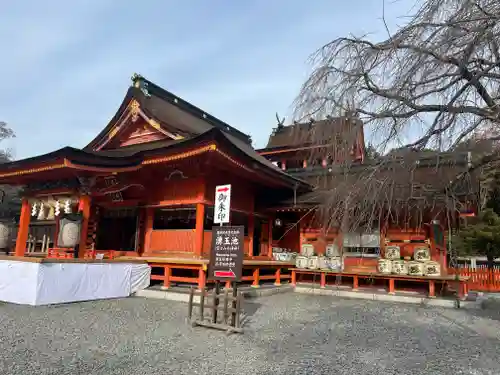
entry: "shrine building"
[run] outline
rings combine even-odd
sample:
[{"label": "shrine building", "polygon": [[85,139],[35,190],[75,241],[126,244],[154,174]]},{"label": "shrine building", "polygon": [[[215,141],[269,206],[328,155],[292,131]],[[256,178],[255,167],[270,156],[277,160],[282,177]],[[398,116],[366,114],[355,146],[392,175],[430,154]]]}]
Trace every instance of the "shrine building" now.
[{"label": "shrine building", "polygon": [[[290,258],[278,259],[273,253],[300,253],[303,245],[311,245],[316,255],[324,255],[330,245],[340,249],[348,272],[376,272],[376,264],[385,247],[397,244],[402,245],[402,255],[412,252],[415,246],[428,245],[433,259],[446,269],[446,247],[443,233],[450,223],[456,224],[456,217],[450,218],[440,208],[446,198],[450,185],[460,195],[453,181],[470,167],[470,152],[451,155],[453,167],[430,179],[426,177],[439,154],[413,157],[411,199],[412,205],[408,207],[408,188],[400,188],[395,199],[398,203],[390,207],[380,203],[382,213],[369,233],[359,231],[340,233],[339,220],[332,222],[324,218],[332,214],[321,209],[333,188],[355,186],[356,174],[370,169],[373,163],[367,159],[362,122],[349,116],[278,126],[271,135],[266,149],[254,150],[250,136],[138,75],[134,75],[132,83],[116,113],[97,136],[81,149],[67,147],[42,155],[0,164],[0,184],[21,187],[22,204],[16,234],[3,248],[12,248],[11,254],[18,257],[34,256],[91,259],[100,254],[107,258],[142,258],[153,268],[152,280],[160,280],[167,288],[173,283],[194,283],[204,287],[215,214],[214,203],[216,185],[232,185],[230,224],[244,226],[244,280],[257,287],[262,280],[272,280],[276,285],[291,277],[288,270],[296,265]],[[79,238],[71,249],[57,247],[60,214],[80,213],[82,218]],[[419,217],[421,221],[404,220],[404,225],[395,219],[394,208],[404,206],[404,215]],[[469,189],[458,198],[465,208],[475,193]],[[346,161],[350,164],[352,179],[346,183],[342,169]],[[415,194],[416,185],[423,191],[422,186],[434,186],[430,192]],[[393,173],[399,162],[395,157],[387,164]],[[367,196],[366,192],[358,189],[358,196]],[[436,178],[444,183],[435,185]]]}]

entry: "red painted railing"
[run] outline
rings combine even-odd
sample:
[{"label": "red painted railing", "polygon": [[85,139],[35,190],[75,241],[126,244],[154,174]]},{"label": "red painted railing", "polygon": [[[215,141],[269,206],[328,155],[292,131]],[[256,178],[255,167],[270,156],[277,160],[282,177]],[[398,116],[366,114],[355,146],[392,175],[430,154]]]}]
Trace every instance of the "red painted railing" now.
[{"label": "red painted railing", "polygon": [[[65,248],[49,248],[47,251],[47,258],[69,259],[74,258],[74,250]],[[105,259],[111,259],[116,258],[117,252],[113,250],[87,250],[84,255],[84,259],[95,259],[97,254],[103,254]]]},{"label": "red painted railing", "polygon": [[496,268],[492,270],[489,270],[485,268],[449,268],[447,270],[449,275],[454,275],[458,274],[462,276],[470,277],[468,288],[470,290],[489,292],[500,292],[500,269]]}]

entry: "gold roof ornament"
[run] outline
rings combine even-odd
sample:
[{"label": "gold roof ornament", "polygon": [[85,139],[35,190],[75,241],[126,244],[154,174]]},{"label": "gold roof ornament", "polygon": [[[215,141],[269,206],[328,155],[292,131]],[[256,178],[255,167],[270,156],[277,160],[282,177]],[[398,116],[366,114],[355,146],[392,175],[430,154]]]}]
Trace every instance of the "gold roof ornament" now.
[{"label": "gold roof ornament", "polygon": [[129,109],[131,114],[131,118],[132,122],[136,122],[138,120],[140,112],[140,105],[138,101],[134,99],[130,102],[129,107]]},{"label": "gold roof ornament", "polygon": [[148,91],[148,82],[145,81],[144,77],[136,73],[134,73],[131,78],[133,83],[133,87],[140,89],[144,96],[149,97],[151,96]]},{"label": "gold roof ornament", "polygon": [[140,75],[134,72],[131,78],[133,86],[137,88],[140,88],[141,82],[142,79],[143,81],[143,77]]}]

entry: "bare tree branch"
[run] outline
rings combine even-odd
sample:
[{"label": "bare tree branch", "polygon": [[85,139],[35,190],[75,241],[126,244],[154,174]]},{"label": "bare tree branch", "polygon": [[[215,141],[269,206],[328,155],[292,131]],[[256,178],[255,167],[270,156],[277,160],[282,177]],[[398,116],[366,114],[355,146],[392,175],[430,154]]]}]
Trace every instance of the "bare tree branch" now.
[{"label": "bare tree branch", "polygon": [[[349,36],[337,38],[323,46],[312,55],[313,72],[303,85],[295,103],[295,119],[300,122],[312,118],[318,121],[327,118],[354,118],[363,124],[366,143],[371,145],[372,154],[382,154],[362,166],[345,159],[342,164],[326,169],[320,188],[326,190],[322,200],[322,211],[329,226],[347,228],[368,227],[377,221],[381,227],[388,223],[415,228],[440,215],[448,220],[455,220],[460,210],[479,197],[484,185],[478,182],[485,171],[496,170],[500,164],[500,147],[496,144],[500,137],[500,2],[496,0],[421,0],[406,25],[391,34],[383,13],[383,21],[387,39],[375,40],[367,36]],[[326,151],[338,154],[339,143],[331,142]],[[483,147],[471,159],[468,146]],[[315,160],[324,149],[312,149],[310,158]],[[346,143],[351,145],[354,139],[349,138]],[[482,140],[489,140],[486,147]]]}]

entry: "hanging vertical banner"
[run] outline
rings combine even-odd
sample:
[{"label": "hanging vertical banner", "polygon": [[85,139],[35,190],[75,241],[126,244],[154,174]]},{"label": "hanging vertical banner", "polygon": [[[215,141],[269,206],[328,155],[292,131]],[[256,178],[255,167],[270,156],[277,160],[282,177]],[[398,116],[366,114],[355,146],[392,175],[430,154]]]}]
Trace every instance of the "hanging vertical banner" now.
[{"label": "hanging vertical banner", "polygon": [[244,226],[214,226],[212,232],[212,242],[209,265],[208,272],[208,278],[212,280],[225,280],[240,281],[242,273],[244,250]]},{"label": "hanging vertical banner", "polygon": [[222,224],[229,223],[230,217],[231,190],[231,185],[220,185],[216,186],[215,193],[214,220],[214,224]]}]

